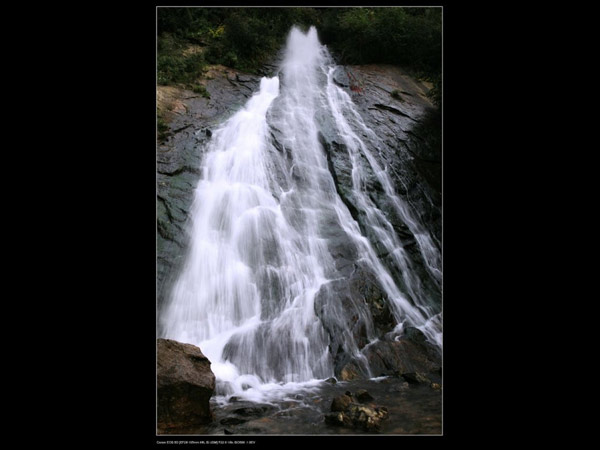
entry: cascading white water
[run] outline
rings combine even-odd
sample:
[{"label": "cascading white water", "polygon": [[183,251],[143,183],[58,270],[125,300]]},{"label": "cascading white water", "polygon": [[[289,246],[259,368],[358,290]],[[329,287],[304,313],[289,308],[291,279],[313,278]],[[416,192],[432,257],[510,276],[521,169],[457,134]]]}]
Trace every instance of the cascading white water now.
[{"label": "cascading white water", "polygon": [[[183,268],[174,286],[169,303],[161,318],[165,337],[198,345],[210,360],[217,379],[217,394],[239,396],[263,401],[274,388],[303,386],[333,375],[333,363],[329,347],[330,339],[321,319],[315,312],[315,297],[339,276],[328,243],[328,227],[336,226],[357,249],[359,260],[370,267],[390,300],[393,312],[400,329],[404,321],[423,330],[430,340],[441,346],[441,320],[425,299],[400,241],[386,217],[369,198],[364,187],[364,168],[359,155],[363,154],[403,220],[415,236],[427,266],[436,280],[441,281],[440,257],[425,228],[416,220],[407,205],[394,193],[391,182],[357,132],[365,133],[376,143],[378,138],[365,125],[347,94],[333,83],[331,58],[318,40],[316,30],[313,26],[306,35],[294,27],[290,33],[279,77],[263,78],[259,90],[243,108],[215,131],[207,149],[190,216],[190,250]],[[339,196],[319,137],[320,125],[318,116],[330,117],[347,148],[352,166],[353,192],[369,226],[393,256],[404,278],[405,293],[395,282]],[[344,351],[360,360],[362,354],[351,334],[344,332]],[[328,314],[343,316],[342,307],[333,294],[328,297]],[[275,148],[269,136],[271,128],[281,134],[281,148]],[[372,327],[370,314],[357,307],[368,326]]]},{"label": "cascading white water", "polygon": [[358,133],[365,135],[378,146],[382,144],[377,135],[365,125],[363,119],[357,111],[349,95],[333,83],[334,66],[327,67],[327,81],[326,92],[327,102],[336,124],[338,134],[348,149],[352,167],[353,192],[358,201],[357,207],[366,213],[366,222],[392,257],[402,273],[404,284],[414,302],[417,309],[413,308],[390,278],[368,244],[364,250],[387,292],[395,307],[394,312],[397,320],[402,323],[403,317],[407,316],[411,322],[423,331],[431,341],[441,347],[442,339],[440,317],[434,313],[423,293],[417,278],[400,240],[383,212],[377,208],[364,188],[366,184],[366,176],[360,162],[360,155],[364,155],[377,179],[383,187],[385,193],[392,202],[396,212],[412,233],[418,245],[427,268],[436,282],[441,283],[441,257],[428,232],[413,215],[408,206],[394,191],[386,170],[382,169],[364,141],[358,137]]}]

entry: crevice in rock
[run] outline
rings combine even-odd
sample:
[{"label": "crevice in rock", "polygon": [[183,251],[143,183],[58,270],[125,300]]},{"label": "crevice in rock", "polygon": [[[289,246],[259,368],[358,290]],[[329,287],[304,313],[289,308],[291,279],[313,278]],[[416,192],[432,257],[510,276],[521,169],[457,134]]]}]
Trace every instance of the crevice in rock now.
[{"label": "crevice in rock", "polygon": [[164,175],[173,176],[179,175],[180,174],[184,172],[188,172],[193,174],[195,175],[199,175],[201,174],[201,170],[199,168],[193,167],[187,165],[183,165],[174,170],[169,172],[169,171],[157,169],[157,173]]},{"label": "crevice in rock", "polygon": [[167,200],[163,197],[159,195],[157,195],[157,199],[161,201],[164,207],[167,214],[167,216],[170,222],[173,222],[173,217],[168,204]]},{"label": "crevice in rock", "polygon": [[[178,219],[173,213],[171,207],[166,199],[160,195],[157,195],[157,198],[162,202],[164,206],[170,223],[174,226],[180,230],[182,230],[181,222],[184,222],[184,219]],[[186,211],[179,207],[176,207],[185,215],[187,215]]]},{"label": "crevice in rock", "polygon": [[383,91],[391,95],[392,91],[388,90],[377,84],[373,83],[369,83],[370,85]]},{"label": "crevice in rock", "polygon": [[272,143],[276,150],[280,152],[280,153],[284,153],[284,149],[280,141],[278,140],[273,132],[270,132],[270,135],[272,139]]},{"label": "crevice in rock", "polygon": [[359,212],[356,207],[352,204],[344,194],[340,188],[339,183],[334,165],[332,159],[330,150],[330,146],[325,140],[325,139],[321,133],[319,133],[319,140],[325,151],[326,156],[328,165],[329,172],[331,173],[334,183],[337,192],[342,201],[347,207],[352,217],[360,224],[359,217]]},{"label": "crevice in rock", "polygon": [[173,130],[171,131],[172,135],[176,134],[192,126],[192,124],[188,124],[184,126]]},{"label": "crevice in rock", "polygon": [[385,110],[401,116],[406,117],[413,121],[417,122],[418,120],[414,118],[408,114],[401,111],[395,108],[390,106],[377,103],[376,102],[373,106],[368,108],[370,110],[378,109],[381,110]]},{"label": "crevice in rock", "polygon": [[340,82],[334,78],[333,80],[334,84],[335,84],[340,87],[343,88],[347,88],[348,86],[349,85]]},{"label": "crevice in rock", "polygon": [[[168,202],[161,196],[157,195],[157,199],[163,203],[167,216],[168,221],[164,221],[158,218],[157,223],[157,228],[159,233],[163,238],[177,243],[181,248],[183,245],[180,241],[184,233],[183,222],[186,220],[179,219],[173,214]],[[164,222],[168,222],[169,225],[175,229],[173,230],[169,230]],[[186,213],[179,208],[184,214]]]},{"label": "crevice in rock", "polygon": [[176,242],[174,238],[169,232],[166,228],[162,220],[157,220],[157,230],[160,236],[164,239],[172,242]]}]

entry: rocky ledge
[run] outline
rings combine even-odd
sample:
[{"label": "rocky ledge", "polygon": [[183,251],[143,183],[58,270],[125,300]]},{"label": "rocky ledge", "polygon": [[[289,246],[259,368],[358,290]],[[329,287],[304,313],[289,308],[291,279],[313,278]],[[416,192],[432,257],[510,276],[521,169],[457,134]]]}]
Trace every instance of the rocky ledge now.
[{"label": "rocky ledge", "polygon": [[158,430],[160,434],[169,432],[169,430],[183,426],[193,426],[212,422],[213,416],[210,406],[210,399],[215,389],[215,377],[210,368],[210,362],[196,346],[167,339],[157,339],[157,390]]}]

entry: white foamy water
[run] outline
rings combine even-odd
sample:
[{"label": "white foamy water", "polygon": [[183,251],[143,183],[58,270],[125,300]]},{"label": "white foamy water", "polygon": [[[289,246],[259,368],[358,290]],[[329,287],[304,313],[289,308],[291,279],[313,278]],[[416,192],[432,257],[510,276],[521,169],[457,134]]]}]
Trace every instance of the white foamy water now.
[{"label": "white foamy water", "polygon": [[[262,78],[260,88],[244,107],[215,131],[206,152],[189,220],[190,248],[184,266],[174,286],[169,303],[161,318],[164,337],[198,345],[211,362],[217,381],[218,402],[232,395],[250,400],[267,402],[298,390],[311,390],[323,379],[334,375],[329,336],[315,308],[320,305],[333,323],[343,323],[346,312],[329,283],[339,277],[329,243],[329,230],[336,228],[356,247],[359,261],[372,270],[390,300],[398,331],[407,324],[421,328],[431,341],[441,346],[441,317],[427,302],[401,242],[383,212],[378,209],[365,190],[365,166],[359,155],[364,156],[402,219],[415,237],[428,269],[437,281],[441,282],[441,263],[439,253],[426,230],[394,190],[385,170],[359,136],[364,133],[375,143],[378,139],[365,125],[348,95],[332,82],[333,65],[325,47],[320,44],[314,27],[305,34],[294,28],[290,33],[279,77]],[[399,287],[377,255],[337,192],[319,136],[322,115],[329,117],[346,146],[352,166],[353,193],[366,222],[389,252],[403,277],[403,289]],[[365,372],[369,370],[351,333],[342,329],[343,351],[363,361]],[[368,309],[363,305],[355,305],[357,313],[366,324],[369,338],[374,327]],[[271,129],[279,133],[280,147],[276,149],[270,136]]]}]

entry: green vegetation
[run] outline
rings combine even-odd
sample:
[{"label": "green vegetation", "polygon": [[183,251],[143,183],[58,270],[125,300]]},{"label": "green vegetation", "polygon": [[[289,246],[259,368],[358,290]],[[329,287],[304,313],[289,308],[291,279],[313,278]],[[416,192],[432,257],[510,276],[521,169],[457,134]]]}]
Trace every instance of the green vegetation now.
[{"label": "green vegetation", "polygon": [[[345,64],[387,63],[400,65],[417,77],[432,82],[434,87],[430,93],[432,100],[440,105],[441,67],[441,8],[406,8],[396,7],[374,8],[246,8],[236,7],[214,8],[162,8],[158,7],[158,84],[194,84],[207,64],[220,64],[254,74],[282,47],[292,24],[307,29],[311,24],[317,27],[321,41],[328,46],[338,61]],[[188,52],[191,46],[202,48],[202,52]]]},{"label": "green vegetation", "polygon": [[338,12],[331,12],[324,19],[321,36],[322,41],[328,44],[342,61],[350,64],[383,63],[396,64],[411,71],[413,76],[432,82],[434,87],[430,93],[431,100],[438,104],[441,100],[440,90],[441,82],[441,37],[442,27],[441,8],[409,8],[388,7],[384,8],[343,8]]},{"label": "green vegetation", "polygon": [[[318,12],[313,8],[201,8],[158,8],[159,74],[168,72],[164,63],[172,62],[179,68],[184,64],[179,51],[187,45],[200,45],[204,47],[203,63],[220,64],[254,74],[284,43],[290,27],[295,24],[306,28],[310,25],[318,22]],[[184,81],[175,77],[164,76],[158,80],[160,85]],[[164,59],[161,67],[160,59],[171,55],[174,50],[176,56],[175,61]],[[160,43],[166,39],[166,44]]]},{"label": "green vegetation", "polygon": [[205,86],[201,85],[197,85],[193,87],[192,91],[201,95],[201,96],[205,98],[210,99],[210,95]]},{"label": "green vegetation", "polygon": [[168,33],[164,33],[158,37],[157,56],[157,78],[158,84],[165,85],[180,83],[192,83],[205,69],[206,63],[201,52],[186,52],[187,47],[185,42],[179,38]]},{"label": "green vegetation", "polygon": [[167,125],[162,117],[158,116],[157,119],[157,125],[158,137],[159,141],[162,141],[166,139],[166,138],[169,134],[169,126]]},{"label": "green vegetation", "polygon": [[400,94],[400,92],[399,90],[395,90],[391,92],[391,96],[396,99],[400,101],[403,101],[403,99]]}]

